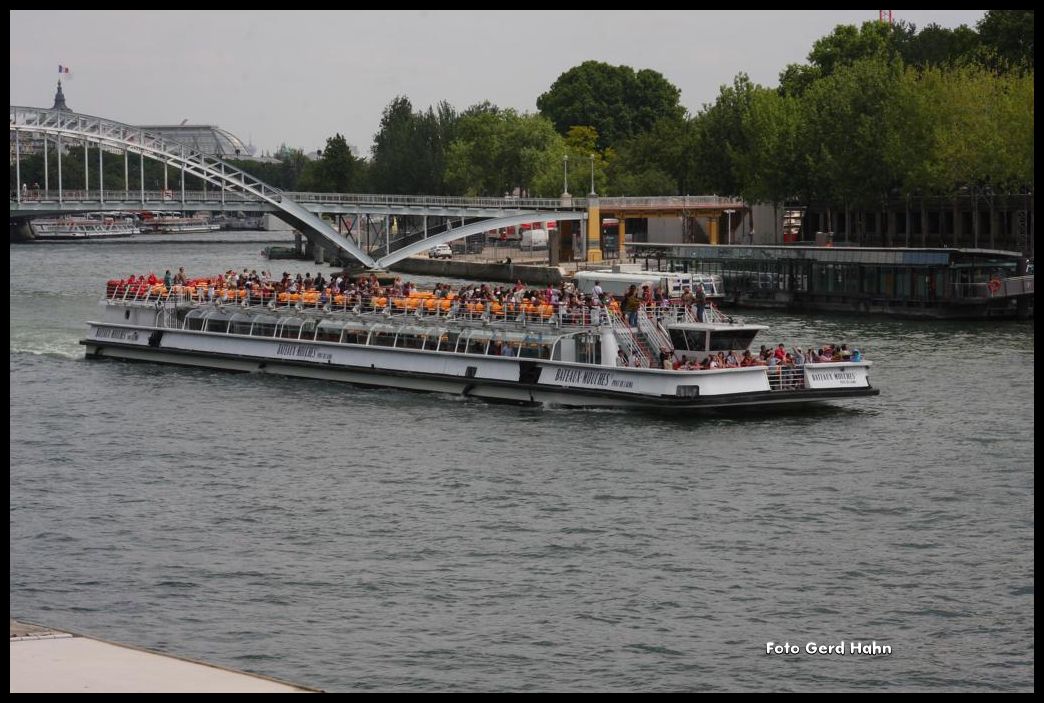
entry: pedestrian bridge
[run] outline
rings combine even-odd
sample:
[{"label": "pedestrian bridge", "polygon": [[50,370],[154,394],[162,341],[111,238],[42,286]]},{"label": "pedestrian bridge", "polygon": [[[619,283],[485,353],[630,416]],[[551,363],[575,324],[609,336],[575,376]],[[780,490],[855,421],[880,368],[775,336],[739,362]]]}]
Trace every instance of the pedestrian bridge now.
[{"label": "pedestrian bridge", "polygon": [[[701,214],[712,218],[731,208],[743,207],[738,201],[712,196],[693,196],[654,198],[573,198],[567,194],[555,199],[479,198],[286,192],[265,183],[229,163],[194,150],[185,145],[112,120],[63,110],[10,106],[10,131],[16,178],[9,208],[12,221],[80,212],[122,210],[245,211],[273,213],[307,237],[317,261],[340,255],[354,258],[366,266],[384,268],[439,244],[495,229],[548,220],[582,224],[573,231],[586,234],[588,257],[600,258],[600,213],[623,217]],[[360,231],[344,233],[321,216],[352,216],[355,223],[384,217],[383,240],[361,242]],[[143,161],[147,158],[164,164],[175,169],[180,183],[158,190],[145,190]],[[27,188],[20,173],[23,156],[43,153],[45,180],[41,187]],[[105,189],[103,160],[121,157],[124,164],[123,190]],[[412,231],[400,235],[386,224],[402,217],[421,224]],[[84,157],[73,172],[61,165],[71,149],[84,147]],[[87,147],[97,147],[98,165],[91,183],[93,165],[87,163]],[[204,190],[186,191],[185,175],[201,180]],[[132,188],[130,158],[137,155],[138,188]],[[57,183],[50,182],[48,160],[57,161]]]}]

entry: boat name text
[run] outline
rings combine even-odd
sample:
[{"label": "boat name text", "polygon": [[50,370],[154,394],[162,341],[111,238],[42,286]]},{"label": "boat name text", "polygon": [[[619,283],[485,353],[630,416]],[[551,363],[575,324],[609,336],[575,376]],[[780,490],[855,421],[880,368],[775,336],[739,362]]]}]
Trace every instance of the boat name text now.
[{"label": "boat name text", "polygon": [[289,343],[280,343],[277,348],[276,354],[281,357],[294,358],[299,358],[315,360],[324,360],[329,361],[332,357],[331,353],[327,353],[316,347],[305,345]]},{"label": "boat name text", "polygon": [[612,372],[577,369],[564,369],[560,368],[556,370],[554,381],[563,383],[602,387],[625,388],[633,388],[633,381],[629,380],[614,379]]},{"label": "boat name text", "polygon": [[809,380],[818,384],[823,383],[842,385],[857,385],[857,377],[850,369],[838,369],[831,369],[813,370],[807,369]]},{"label": "boat name text", "polygon": [[96,338],[101,339],[115,339],[131,341],[138,341],[138,332],[133,330],[129,330],[118,328],[103,328],[97,329]]}]

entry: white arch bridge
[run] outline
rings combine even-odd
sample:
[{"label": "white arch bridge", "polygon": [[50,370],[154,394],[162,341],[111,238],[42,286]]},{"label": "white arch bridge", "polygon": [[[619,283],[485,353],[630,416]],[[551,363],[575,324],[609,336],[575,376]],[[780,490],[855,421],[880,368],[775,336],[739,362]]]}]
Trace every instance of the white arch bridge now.
[{"label": "white arch bridge", "polygon": [[[82,211],[166,209],[271,211],[303,234],[317,252],[317,261],[334,252],[354,258],[368,267],[384,268],[435,245],[498,228],[551,219],[559,221],[584,221],[589,217],[586,200],[467,198],[304,194],[301,201],[227,163],[170,140],[166,140],[137,127],[94,116],[51,109],[10,106],[11,147],[16,173],[9,211],[12,220]],[[367,251],[349,234],[340,233],[318,213],[356,214],[356,223],[362,214],[421,218],[424,228],[398,237],[388,230],[383,244]],[[147,157],[181,172],[181,190],[145,191],[144,161]],[[24,154],[42,152],[44,164],[44,190],[26,194],[21,175],[21,160]],[[103,153],[123,153],[124,163],[124,190],[104,190]],[[83,167],[65,176],[83,177],[83,190],[67,190],[63,182],[62,157],[71,147],[84,146]],[[92,192],[87,152],[89,144],[98,147],[97,184]],[[133,154],[139,157],[139,189],[130,189],[128,156]],[[185,175],[194,177],[215,189],[189,192],[185,190]],[[57,160],[57,189],[52,191],[47,160]],[[436,227],[428,228],[428,217],[436,218]]]}]

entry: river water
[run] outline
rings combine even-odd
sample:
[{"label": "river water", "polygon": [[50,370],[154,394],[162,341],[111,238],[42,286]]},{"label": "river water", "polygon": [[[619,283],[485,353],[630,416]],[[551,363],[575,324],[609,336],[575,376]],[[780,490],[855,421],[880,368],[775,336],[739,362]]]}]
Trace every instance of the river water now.
[{"label": "river water", "polygon": [[[79,341],[108,279],[184,266],[191,276],[244,267],[316,271],[310,263],[262,260],[259,252],[271,235],[220,233],[81,243],[10,246],[10,599],[12,616],[338,691],[849,691],[1032,691],[1034,670],[1033,529],[1034,332],[1031,322],[953,323],[754,313],[747,318],[770,325],[758,342],[808,345],[847,341],[875,363],[871,379],[882,395],[810,411],[743,417],[670,417],[634,413],[519,409],[450,397],[114,361],[85,361]],[[892,653],[875,656],[850,653],[851,641],[889,646]],[[805,653],[807,643],[845,645],[845,655]],[[800,654],[768,654],[768,642],[798,646]]]}]

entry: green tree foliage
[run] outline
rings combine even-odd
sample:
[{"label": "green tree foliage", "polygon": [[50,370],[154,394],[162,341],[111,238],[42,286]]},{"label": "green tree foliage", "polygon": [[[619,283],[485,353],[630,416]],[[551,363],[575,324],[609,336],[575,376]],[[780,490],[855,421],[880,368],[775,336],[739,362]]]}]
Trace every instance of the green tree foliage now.
[{"label": "green tree foliage", "polygon": [[744,73],[740,73],[735,79],[733,85],[721,87],[718,98],[712,106],[705,106],[697,117],[698,126],[694,155],[700,169],[701,185],[720,195],[739,195],[745,185],[740,182],[736,167],[736,156],[750,151],[749,131],[744,128],[744,117],[750,113],[752,100],[757,88]]},{"label": "green tree foliage", "polygon": [[334,137],[328,138],[319,163],[319,169],[322,179],[320,185],[320,190],[326,192],[348,193],[358,191],[361,184],[361,172],[359,161],[352,153],[347,140],[338,132]]},{"label": "green tree foliage", "polygon": [[378,133],[375,137],[372,153],[373,157],[370,172],[372,186],[379,192],[403,194],[443,194],[445,190],[444,178],[447,147],[452,142],[457,120],[454,110],[445,102],[440,104],[437,111],[430,107],[426,113],[415,113],[408,98],[401,96],[394,99],[384,111]]},{"label": "green tree foliage", "polygon": [[564,136],[572,126],[591,126],[599,135],[598,149],[603,149],[651,128],[659,119],[667,117],[682,118],[685,110],[679,105],[680,91],[658,72],[647,69],[637,71],[627,66],[615,66],[595,61],[588,61],[563,73],[548,90],[537,99],[537,108],[552,121],[557,131]]},{"label": "green tree foliage", "polygon": [[487,102],[465,110],[457,124],[456,139],[450,144],[447,154],[446,181],[453,192],[473,196],[480,195],[498,197],[516,190],[526,194],[531,190],[535,177],[553,159],[561,141],[548,120],[538,115],[521,115],[513,110],[500,110]]},{"label": "green tree foliage", "polygon": [[1034,63],[1034,10],[989,10],[977,26],[984,49],[984,63],[998,70],[1024,72],[1032,71]]},{"label": "green tree foliage", "polygon": [[[655,123],[651,129],[624,142],[619,146],[618,157],[609,163],[609,195],[634,196],[684,194],[692,194],[700,191],[699,173],[697,169],[698,160],[694,157],[698,139],[694,121],[681,118],[664,118]],[[653,192],[651,188],[660,188],[659,193]]]},{"label": "green tree foliage", "polygon": [[557,197],[562,194],[567,168],[569,193],[576,196],[587,196],[591,189],[591,176],[593,167],[595,193],[602,196],[611,194],[608,173],[617,155],[612,148],[597,151],[598,135],[593,128],[585,126],[574,126],[563,139],[555,135],[557,139],[550,147],[542,161],[540,170],[534,177],[531,195],[538,197]]},{"label": "green tree foliage", "polygon": [[945,28],[933,23],[926,26],[919,32],[911,31],[898,38],[900,54],[907,66],[924,68],[931,67],[955,66],[972,61],[979,51],[980,41],[979,34],[964,24],[954,29]]},{"label": "green tree foliage", "polygon": [[896,179],[884,159],[884,148],[888,133],[885,117],[887,106],[896,99],[898,78],[902,63],[872,56],[834,72],[831,76],[815,83],[802,99],[804,113],[797,141],[805,159],[804,167],[815,174],[815,194],[821,198],[868,207],[882,201],[894,185]]}]

